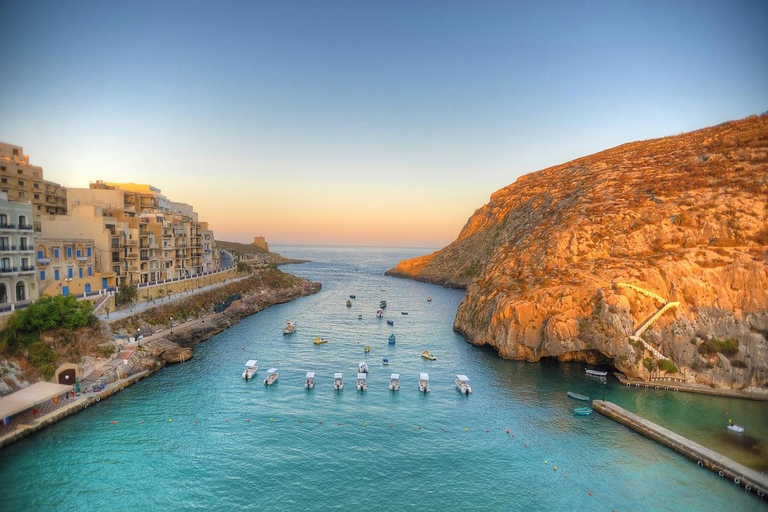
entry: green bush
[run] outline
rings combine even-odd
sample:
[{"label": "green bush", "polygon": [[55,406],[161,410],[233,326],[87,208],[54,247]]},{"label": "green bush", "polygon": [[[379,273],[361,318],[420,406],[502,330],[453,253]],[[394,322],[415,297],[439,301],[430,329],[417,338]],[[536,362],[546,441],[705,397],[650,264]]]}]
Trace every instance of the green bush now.
[{"label": "green bush", "polygon": [[55,371],[55,363],[58,357],[55,352],[43,343],[39,341],[30,344],[28,351],[28,358],[31,364],[37,368],[43,375],[46,379],[50,379],[53,375]]},{"label": "green bush", "polygon": [[708,356],[716,353],[720,353],[727,356],[733,356],[739,351],[739,342],[735,339],[721,340],[714,337],[698,346],[698,351],[703,355]]},{"label": "green bush", "polygon": [[115,302],[116,306],[118,306],[134,302],[138,296],[138,290],[136,286],[132,285],[121,285],[115,295]]},{"label": "green bush", "polygon": [[649,358],[645,358],[643,361],[643,364],[648,371],[653,371],[654,363],[653,359]]},{"label": "green bush", "polygon": [[674,374],[678,371],[676,367],[671,361],[667,360],[662,360],[659,366],[660,369],[670,374]]}]

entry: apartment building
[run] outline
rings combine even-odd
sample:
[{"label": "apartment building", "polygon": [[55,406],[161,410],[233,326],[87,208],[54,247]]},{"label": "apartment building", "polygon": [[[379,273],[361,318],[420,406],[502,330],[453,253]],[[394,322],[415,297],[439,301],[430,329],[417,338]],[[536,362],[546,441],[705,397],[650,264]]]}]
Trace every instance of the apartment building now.
[{"label": "apartment building", "polygon": [[66,189],[60,185],[43,179],[43,168],[29,164],[29,155],[24,155],[22,147],[4,143],[0,143],[0,191],[5,192],[9,201],[30,202],[33,207],[33,214],[30,218],[30,223],[36,232],[41,230],[40,222],[42,215],[66,214]]},{"label": "apartment building", "polygon": [[42,238],[37,240],[35,245],[39,287],[42,295],[67,295],[71,293],[76,295],[89,294],[110,287],[107,278],[103,278],[96,266],[96,253],[93,239]]},{"label": "apartment building", "polygon": [[12,310],[20,306],[28,304],[39,297],[39,289],[36,283],[35,269],[34,236],[33,228],[30,222],[33,217],[33,205],[28,202],[23,203],[8,200],[8,193],[0,191],[0,307],[3,311]]}]

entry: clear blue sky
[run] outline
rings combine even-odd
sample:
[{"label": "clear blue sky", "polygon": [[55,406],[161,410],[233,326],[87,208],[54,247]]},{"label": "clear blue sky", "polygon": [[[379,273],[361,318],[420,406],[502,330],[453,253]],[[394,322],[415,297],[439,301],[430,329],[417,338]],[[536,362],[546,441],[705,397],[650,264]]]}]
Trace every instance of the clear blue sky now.
[{"label": "clear blue sky", "polygon": [[513,182],[518,176],[626,142],[678,133],[768,111],[768,5],[767,1],[569,2],[332,1],[282,2],[105,1],[79,2],[0,0],[0,49],[4,63],[0,89],[0,141],[23,146],[33,164],[43,166],[46,178],[76,188],[96,180],[152,183],[174,200],[191,203],[222,239],[244,241],[261,234],[274,243],[326,242],[390,245],[441,246],[451,241],[469,217],[494,191]]}]

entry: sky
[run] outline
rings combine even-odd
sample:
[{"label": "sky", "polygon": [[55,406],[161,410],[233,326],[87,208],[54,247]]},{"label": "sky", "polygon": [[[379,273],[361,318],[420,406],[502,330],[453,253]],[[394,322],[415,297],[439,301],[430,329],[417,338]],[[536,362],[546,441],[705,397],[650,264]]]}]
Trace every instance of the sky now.
[{"label": "sky", "polygon": [[0,141],[21,146],[33,165],[43,166],[45,178],[69,187],[85,187],[97,180],[153,184],[172,200],[191,204],[220,240],[247,242],[262,234],[272,244],[332,244],[441,247],[453,241],[472,213],[486,203],[492,193],[528,173],[628,142],[680,133],[768,111],[768,3],[764,1],[638,1],[574,2],[358,1],[52,1],[0,0],[0,51],[4,64],[0,87]]}]

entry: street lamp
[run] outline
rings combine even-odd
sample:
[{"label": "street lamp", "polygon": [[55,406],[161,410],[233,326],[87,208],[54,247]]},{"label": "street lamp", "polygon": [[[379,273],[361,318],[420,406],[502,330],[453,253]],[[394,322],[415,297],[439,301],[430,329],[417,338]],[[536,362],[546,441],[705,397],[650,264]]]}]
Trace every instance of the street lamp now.
[{"label": "street lamp", "polygon": [[170,317],[170,334],[173,334],[172,327],[173,329],[173,317]]}]

